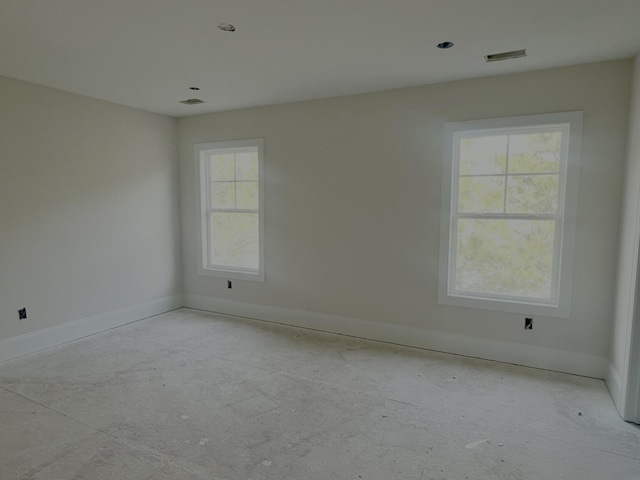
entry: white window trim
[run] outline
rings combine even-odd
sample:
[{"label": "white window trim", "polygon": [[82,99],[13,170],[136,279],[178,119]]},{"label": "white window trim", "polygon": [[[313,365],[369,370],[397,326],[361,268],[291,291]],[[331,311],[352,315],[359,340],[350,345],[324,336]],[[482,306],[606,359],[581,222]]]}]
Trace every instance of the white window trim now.
[{"label": "white window trim", "polygon": [[[264,140],[260,138],[251,139],[213,142],[194,144],[195,160],[195,169],[197,180],[197,194],[199,239],[198,252],[198,275],[230,279],[265,282],[264,234]],[[207,226],[207,188],[206,183],[207,179],[205,162],[202,153],[212,150],[237,149],[246,147],[258,147],[258,187],[259,191],[258,195],[259,203],[258,213],[259,221],[259,266],[258,271],[229,267],[206,267],[208,242],[206,224]]]},{"label": "white window trim", "polygon": [[[575,233],[582,122],[582,112],[566,112],[561,113],[500,118],[452,123],[446,123],[444,132],[441,207],[439,275],[438,300],[440,304],[521,314],[568,318],[570,314]],[[528,299],[519,300],[501,298],[451,294],[449,288],[450,266],[452,261],[450,244],[453,237],[451,207],[457,188],[454,175],[454,139],[462,132],[497,129],[516,129],[520,127],[551,126],[559,124],[568,124],[567,162],[561,180],[565,182],[564,201],[560,197],[559,202],[562,208],[561,237],[558,247],[561,255],[558,267],[558,297],[553,305],[537,303]]]}]

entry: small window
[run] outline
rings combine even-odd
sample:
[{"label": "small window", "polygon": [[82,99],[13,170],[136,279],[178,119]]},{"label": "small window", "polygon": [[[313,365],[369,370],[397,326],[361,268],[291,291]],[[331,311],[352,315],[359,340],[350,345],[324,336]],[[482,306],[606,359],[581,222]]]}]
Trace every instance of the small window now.
[{"label": "small window", "polygon": [[566,317],[569,313],[571,286],[572,258],[581,126],[581,112],[563,113],[445,124],[445,153],[443,167],[443,200],[439,302],[445,304],[514,312]]},{"label": "small window", "polygon": [[199,144],[195,146],[197,169],[199,173],[201,245],[199,269],[199,274],[228,278],[264,281],[263,216],[263,139],[248,140]]}]

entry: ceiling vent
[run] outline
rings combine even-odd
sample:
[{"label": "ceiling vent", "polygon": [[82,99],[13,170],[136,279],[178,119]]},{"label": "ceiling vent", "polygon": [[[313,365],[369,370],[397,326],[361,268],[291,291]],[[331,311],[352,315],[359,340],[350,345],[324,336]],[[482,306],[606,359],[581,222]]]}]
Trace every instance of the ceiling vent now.
[{"label": "ceiling vent", "polygon": [[522,49],[523,50],[518,50],[512,51],[493,54],[485,55],[486,62],[492,62],[505,60],[518,58],[526,56],[526,50]]},{"label": "ceiling vent", "polygon": [[195,98],[191,98],[191,99],[184,100],[179,102],[180,103],[188,105],[194,105],[206,103],[206,102],[200,99]]}]

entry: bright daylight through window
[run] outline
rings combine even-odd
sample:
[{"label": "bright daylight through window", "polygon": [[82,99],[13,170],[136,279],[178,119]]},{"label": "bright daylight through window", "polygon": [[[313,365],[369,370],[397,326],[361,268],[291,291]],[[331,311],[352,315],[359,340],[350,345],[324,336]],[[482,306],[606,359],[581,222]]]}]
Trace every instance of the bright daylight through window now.
[{"label": "bright daylight through window", "polygon": [[199,267],[199,274],[228,278],[264,281],[263,229],[263,195],[262,174],[263,168],[262,139],[200,144],[195,146],[200,188],[200,203],[201,253]]},{"label": "bright daylight through window", "polygon": [[532,313],[556,316],[568,316],[571,285],[573,230],[576,202],[581,116],[580,111],[562,114],[539,115],[447,124],[445,128],[445,149],[443,183],[443,210],[439,299],[440,303],[523,313]]}]

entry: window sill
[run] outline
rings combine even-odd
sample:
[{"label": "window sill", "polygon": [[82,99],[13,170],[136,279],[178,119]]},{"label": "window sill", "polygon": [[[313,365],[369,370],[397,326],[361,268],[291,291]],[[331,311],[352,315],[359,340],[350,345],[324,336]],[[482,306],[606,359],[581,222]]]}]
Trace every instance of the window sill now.
[{"label": "window sill", "polygon": [[227,270],[221,269],[206,269],[202,267],[198,267],[198,275],[203,276],[220,278],[234,280],[244,280],[258,282],[265,282],[265,277],[264,272],[255,273],[249,272],[243,272],[231,269]]},{"label": "window sill", "polygon": [[558,306],[514,301],[491,299],[466,296],[451,295],[444,293],[439,293],[438,298],[438,303],[444,305],[511,313],[523,315],[554,317],[559,318],[570,318],[569,305],[562,305],[562,303]]}]

